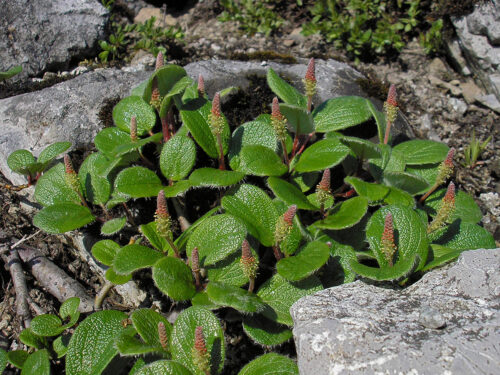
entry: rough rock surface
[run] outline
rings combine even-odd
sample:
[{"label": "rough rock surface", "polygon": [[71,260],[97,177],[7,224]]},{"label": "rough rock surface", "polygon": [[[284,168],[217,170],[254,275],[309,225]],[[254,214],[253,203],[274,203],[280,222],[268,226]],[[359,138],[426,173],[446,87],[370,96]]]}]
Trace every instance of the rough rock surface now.
[{"label": "rough rock surface", "polygon": [[108,12],[97,0],[39,0],[35,1],[23,0],[10,0],[1,2],[0,26],[0,71],[4,71],[16,65],[22,65],[23,71],[16,79],[38,75],[47,70],[58,70],[67,68],[72,59],[80,60],[95,47],[99,39],[104,39],[104,31],[108,18]]},{"label": "rough rock surface", "polygon": [[[10,153],[17,149],[23,148],[32,151],[36,155],[49,144],[59,141],[71,141],[74,148],[88,147],[103,125],[100,120],[98,114],[106,100],[126,96],[131,89],[149,76],[149,72],[126,72],[110,69],[83,74],[73,79],[40,91],[0,100],[0,122],[5,127],[0,137],[0,170],[6,178],[16,184],[24,183],[24,177],[12,173],[5,162]],[[200,73],[204,76],[207,92],[211,97],[217,91],[230,86],[245,88],[249,85],[248,75],[256,74],[264,77],[269,67],[290,80],[299,88],[306,69],[306,64],[287,65],[274,63],[263,64],[255,62],[220,61],[203,61],[186,65],[186,69],[189,75],[196,79]],[[318,82],[317,103],[332,97],[343,95],[361,95],[366,96],[355,81],[363,75],[347,65],[333,60],[316,62],[316,74]],[[401,121],[395,123],[395,129],[400,132],[404,129],[406,136],[412,137],[411,130]]]},{"label": "rough rock surface", "polygon": [[500,2],[487,1],[477,5],[473,13],[463,17],[452,19],[462,51],[473,73],[477,75],[483,85],[490,93],[495,95],[500,101]]},{"label": "rough rock surface", "polygon": [[465,374],[497,374],[500,367],[500,318],[498,311],[500,304],[500,249],[463,252],[457,262],[425,275],[421,280],[404,290],[398,291],[366,284],[360,281],[324,290],[300,300],[292,306],[291,311],[294,322],[294,337],[296,342],[299,368],[302,375],[381,374]]},{"label": "rough rock surface", "polygon": [[0,135],[0,171],[14,184],[26,183],[24,177],[11,172],[6,163],[6,159],[10,153],[17,149],[27,149],[33,152],[35,156],[48,145],[60,141],[71,141],[74,149],[89,146],[97,133],[103,126],[99,118],[99,113],[106,100],[127,96],[131,89],[150,75],[146,72],[128,73],[114,69],[93,71],[37,92],[29,93],[0,100],[0,121],[3,129]]}]

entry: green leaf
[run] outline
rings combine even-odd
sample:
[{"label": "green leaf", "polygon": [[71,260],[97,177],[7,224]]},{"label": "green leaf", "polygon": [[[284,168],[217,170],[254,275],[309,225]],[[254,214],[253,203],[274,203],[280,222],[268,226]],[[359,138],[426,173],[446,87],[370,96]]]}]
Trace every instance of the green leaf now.
[{"label": "green leaf", "polygon": [[204,375],[196,366],[193,362],[192,351],[194,343],[195,331],[197,326],[201,326],[206,344],[207,352],[210,353],[211,374],[219,374],[224,366],[225,352],[225,342],[224,335],[219,322],[215,315],[209,310],[199,307],[193,306],[181,312],[174,325],[170,342],[170,346],[173,359],[183,364],[192,371],[195,375]]},{"label": "green leaf", "polygon": [[159,352],[163,351],[161,347],[156,347],[149,344],[143,342],[137,337],[137,333],[134,327],[126,327],[116,339],[115,344],[117,348],[122,356],[129,356],[144,355],[153,352]]},{"label": "green leaf", "polygon": [[264,310],[263,314],[268,318],[279,323],[292,326],[293,322],[289,310],[293,303],[305,296],[314,293],[323,289],[320,281],[314,275],[300,281],[292,283],[288,281],[279,274],[275,274],[272,278],[268,279],[259,289],[257,294],[264,302],[268,304],[270,308]]},{"label": "green leaf", "polygon": [[239,155],[243,147],[251,145],[258,145],[266,147],[278,153],[278,141],[269,119],[263,118],[257,122],[257,120],[245,123],[237,127],[232,134],[229,152],[228,154],[230,167],[234,170],[239,170],[240,166],[240,157]]},{"label": "green leaf", "polygon": [[15,350],[13,351],[9,351],[7,354],[8,361],[14,366],[21,369],[29,355],[30,354],[26,351],[22,350]]},{"label": "green leaf", "polygon": [[[312,204],[316,209],[316,210],[320,210],[321,208],[321,203],[318,199],[318,195],[317,192],[315,192],[308,195],[307,198],[311,205]],[[329,195],[324,203],[324,209],[328,209],[332,207],[334,203],[334,198],[331,194],[330,197]]]},{"label": "green leaf", "polygon": [[130,134],[130,126],[131,118],[135,116],[137,124],[137,132],[138,136],[142,136],[150,131],[154,126],[156,122],[156,115],[152,107],[139,96],[130,96],[121,100],[113,109],[113,121],[118,128]]},{"label": "green leaf", "polygon": [[349,176],[344,178],[344,182],[350,184],[355,190],[357,194],[366,198],[367,198],[370,204],[377,204],[386,197],[389,193],[390,188],[384,185],[379,184],[366,182],[358,178]]},{"label": "green leaf", "polygon": [[360,197],[355,197],[339,203],[332,208],[328,213],[328,215],[325,219],[317,221],[313,225],[319,228],[336,230],[348,228],[353,226],[359,222],[367,212],[368,202],[365,197],[359,196]]},{"label": "green leaf", "polygon": [[116,253],[113,263],[113,268],[118,275],[127,275],[143,268],[151,267],[160,259],[165,255],[148,247],[136,244],[131,244],[123,247]]},{"label": "green leaf", "polygon": [[329,132],[344,129],[360,124],[368,120],[373,116],[367,104],[369,101],[364,98],[356,96],[340,96],[342,97],[333,98],[326,101],[313,110],[313,116],[316,128],[316,132]]},{"label": "green leaf", "polygon": [[34,352],[30,354],[24,363],[21,373],[21,375],[50,375],[50,369],[49,354],[46,349],[42,349]]},{"label": "green leaf", "polygon": [[125,216],[121,218],[117,218],[109,220],[104,223],[101,228],[101,234],[104,235],[112,235],[118,233],[125,225],[127,220]]},{"label": "green leaf", "polygon": [[130,154],[134,151],[139,150],[144,146],[150,143],[159,143],[162,138],[162,133],[156,133],[146,138],[140,139],[133,141],[130,139],[125,143],[119,145],[114,148],[113,153],[116,156],[121,156]]},{"label": "green leaf", "polygon": [[94,313],[81,322],[71,337],[68,350],[66,357],[66,375],[96,375],[101,373],[108,365],[118,352],[115,346],[115,340],[124,328],[121,323],[127,317],[125,313],[113,310],[107,310]]},{"label": "green leaf", "polygon": [[247,184],[242,184],[232,194],[227,194],[223,197],[221,202],[222,206],[227,212],[243,221],[249,233],[256,238],[265,246],[272,246],[274,243],[274,234],[276,222],[278,218],[278,214],[271,200],[265,192],[259,188],[255,186]]},{"label": "green leaf", "polygon": [[406,172],[410,173],[422,178],[427,182],[429,186],[433,186],[435,184],[437,177],[439,173],[439,164],[426,164],[424,165],[407,166],[405,169]]},{"label": "green leaf", "polygon": [[172,257],[162,257],[153,267],[153,280],[160,291],[176,301],[182,301],[189,300],[196,292],[191,269],[180,259]]},{"label": "green leaf", "polygon": [[286,82],[270,67],[267,73],[267,82],[271,90],[282,100],[286,103],[294,105],[301,107],[306,108],[307,104],[307,100],[305,96],[301,94],[292,86]]},{"label": "green leaf", "polygon": [[56,156],[57,156],[64,152],[71,147],[71,142],[57,142],[55,143],[50,145],[45,148],[39,155],[37,160],[38,162],[43,164],[47,164],[54,160]]},{"label": "green leaf", "polygon": [[496,248],[495,240],[491,234],[484,228],[472,223],[463,222],[459,219],[444,229],[444,233],[436,240],[433,241],[433,243],[444,246],[454,250],[467,250]]},{"label": "green leaf", "polygon": [[158,329],[158,325],[161,321],[164,324],[167,337],[171,337],[172,326],[164,316],[157,312],[151,309],[138,309],[133,312],[130,317],[135,328],[142,338],[145,343],[161,348],[161,343],[159,339]]},{"label": "green leaf", "polygon": [[60,307],[59,312],[60,317],[64,320],[70,316],[70,321],[62,326],[66,329],[74,325],[78,320],[80,316],[80,312],[79,312],[78,308],[80,304],[80,298],[76,297],[71,297],[66,300]]},{"label": "green leaf", "polygon": [[22,70],[23,70],[21,65],[20,65],[10,68],[9,70],[0,72],[0,81],[2,81],[12,77],[22,72]]},{"label": "green leaf", "polygon": [[39,336],[48,337],[56,336],[60,334],[64,329],[60,318],[54,315],[50,314],[44,314],[35,317],[32,321],[30,327],[33,333]]},{"label": "green leaf", "polygon": [[160,157],[160,168],[164,176],[168,179],[175,181],[180,180],[187,176],[193,167],[196,159],[196,148],[194,143],[190,138],[183,136],[175,136],[163,145]]},{"label": "green leaf", "polygon": [[[205,267],[207,274],[207,278],[212,282],[219,282],[240,287],[248,283],[248,279],[243,272],[240,262],[241,255],[236,252],[223,260],[212,265]],[[254,258],[258,260],[258,255],[254,249],[251,249]]]},{"label": "green leaf", "polygon": [[[480,222],[483,216],[479,207],[471,196],[462,191],[458,191],[455,196],[455,207],[448,221],[450,223],[458,219],[462,219],[462,222],[475,223]],[[431,217],[435,216],[448,189],[439,189],[431,194],[425,201],[423,208]]]},{"label": "green leaf", "polygon": [[11,153],[7,159],[7,164],[12,171],[21,174],[27,175],[31,173],[31,168],[33,164],[36,160],[32,153],[27,150],[20,149]]},{"label": "green leaf", "polygon": [[141,96],[141,98],[144,94],[144,91],[149,82],[149,78],[145,80],[138,85],[134,87],[131,91],[131,95],[134,96]]},{"label": "green leaf", "polygon": [[357,274],[370,279],[379,281],[398,280],[407,277],[412,271],[416,269],[418,262],[418,257],[415,253],[413,256],[399,260],[391,267],[383,267],[379,268],[366,266],[352,259],[350,266]]},{"label": "green leaf", "polygon": [[247,233],[244,223],[232,215],[226,214],[221,214],[209,218],[199,225],[194,231],[188,241],[187,248],[187,255],[190,256],[193,249],[198,247],[200,266],[203,266],[213,264],[224,259],[240,247]]},{"label": "green leaf", "polygon": [[211,168],[200,168],[193,171],[188,179],[192,186],[198,186],[221,187],[235,185],[245,177],[245,174],[240,172],[226,170],[222,170]]},{"label": "green leaf", "polygon": [[446,158],[449,148],[443,143],[427,140],[411,140],[399,144],[393,147],[393,150],[400,152],[404,155],[406,164],[411,165],[416,165],[438,163],[442,161]]},{"label": "green leaf", "polygon": [[300,173],[294,172],[291,177],[292,183],[296,185],[303,192],[307,192],[312,188],[316,186],[319,180],[320,174],[319,172],[312,172]]},{"label": "green leaf", "polygon": [[79,170],[78,176],[81,188],[86,199],[94,204],[102,204],[106,203],[110,196],[111,192],[111,184],[107,178],[99,173],[100,167],[108,162],[104,155],[100,153],[92,153],[83,162]]},{"label": "green leaf", "polygon": [[271,347],[279,345],[289,340],[293,337],[292,331],[287,327],[268,319],[262,315],[258,314],[258,315],[245,316],[242,324],[244,332],[255,342],[266,347]]},{"label": "green leaf", "polygon": [[[422,272],[425,272],[431,269],[438,267],[455,259],[465,250],[456,250],[443,246],[435,244],[431,244],[431,250],[429,256],[428,263],[422,268]],[[429,259],[433,259],[430,262]]]},{"label": "green leaf", "polygon": [[177,65],[171,64],[167,64],[162,67],[153,73],[148,81],[144,91],[143,97],[146,102],[149,103],[151,98],[151,94],[153,89],[153,81],[157,81],[157,86],[160,92],[160,96],[162,97],[168,94],[173,88],[176,83],[187,75],[185,69]]},{"label": "green leaf", "polygon": [[65,334],[58,337],[53,341],[52,345],[53,351],[57,354],[57,358],[61,358],[65,356],[67,352],[70,339],[71,335],[69,334]]},{"label": "green leaf", "polygon": [[293,185],[281,179],[274,177],[269,177],[267,181],[268,185],[276,196],[283,201],[288,205],[296,205],[298,209],[316,210],[316,207],[310,203],[305,195],[297,188]]},{"label": "green leaf", "polygon": [[95,218],[87,207],[86,207],[71,203],[61,203],[50,206],[44,208],[37,213],[33,219],[33,224],[37,227],[49,233],[63,233],[77,229],[86,225],[94,221]]},{"label": "green leaf", "polygon": [[136,166],[125,169],[118,174],[115,181],[115,190],[120,193],[126,194],[134,198],[152,197],[156,197],[160,190],[164,189],[160,179],[153,171],[143,167]]},{"label": "green leaf", "polygon": [[349,148],[344,145],[337,139],[325,139],[317,142],[305,149],[295,167],[298,172],[304,172],[321,171],[332,167],[341,163],[349,153]]},{"label": "green leaf", "polygon": [[299,375],[299,370],[295,362],[288,357],[275,353],[268,353],[256,358],[242,368],[242,369],[237,375]]},{"label": "green leaf", "polygon": [[323,266],[330,257],[330,251],[328,246],[324,243],[317,241],[309,243],[295,255],[290,257],[285,257],[277,262],[276,266],[278,274],[291,281],[298,281],[310,275]]},{"label": "green leaf", "polygon": [[389,194],[385,197],[384,202],[390,205],[402,205],[407,206],[412,208],[415,207],[415,201],[412,195],[402,190],[395,187],[389,187]]},{"label": "green leaf", "polygon": [[259,176],[279,176],[287,172],[288,170],[287,166],[283,164],[281,158],[272,150],[264,146],[256,145],[250,145],[242,148],[239,155],[240,163],[238,171]]},{"label": "green leaf", "polygon": [[[393,218],[394,234],[397,250],[397,257],[398,261],[412,258],[417,254],[418,268],[419,270],[426,262],[429,244],[427,238],[426,228],[415,211],[409,207],[403,206],[385,206],[376,211],[369,220],[366,229],[367,240],[381,268],[390,268],[380,245],[381,237],[384,230],[385,218],[388,212],[391,212]],[[414,262],[409,262],[412,266]]]},{"label": "green leaf", "polygon": [[359,159],[374,159],[382,157],[382,152],[380,148],[375,144],[367,140],[361,139],[360,138],[344,136],[340,140],[349,147],[355,154]]},{"label": "green leaf", "polygon": [[[378,111],[370,100],[367,100],[366,103],[368,108],[376,122],[378,133],[378,138],[380,143],[382,142],[385,136],[386,125],[386,121],[385,114],[382,112]],[[390,139],[392,137],[389,137],[389,141]]]},{"label": "green leaf", "polygon": [[168,243],[165,238],[158,233],[157,228],[156,221],[151,222],[140,226],[140,232],[146,237],[153,247],[163,252],[167,252],[171,253],[173,250]]},{"label": "green leaf", "polygon": [[132,274],[124,275],[120,275],[115,272],[113,268],[110,268],[106,270],[105,275],[106,280],[107,280],[113,284],[117,285],[121,285],[126,283],[132,279]]},{"label": "green leaf", "polygon": [[227,284],[214,282],[210,281],[207,286],[206,291],[209,299],[218,305],[223,306],[231,307],[244,313],[254,313],[262,311],[265,307],[264,304],[256,294],[247,291],[239,287]]},{"label": "green leaf", "polygon": [[46,206],[63,203],[80,203],[81,201],[77,193],[70,188],[66,181],[65,174],[65,166],[61,163],[59,163],[44,173],[38,181],[36,185],[34,194],[35,198],[41,205]]},{"label": "green leaf", "polygon": [[166,360],[159,360],[143,367],[137,371],[134,375],[192,375],[194,374],[185,367],[179,363],[174,361]]},{"label": "green leaf", "polygon": [[[47,342],[45,338],[35,334],[31,328],[26,328],[19,334],[19,338],[22,343],[28,346],[32,347],[36,349],[41,349],[47,346]],[[1,368],[1,361],[0,359],[0,370]]]},{"label": "green leaf", "polygon": [[424,192],[429,189],[429,184],[422,178],[407,172],[384,172],[384,182],[390,186],[398,188],[411,194],[416,195]]},{"label": "green leaf", "polygon": [[120,249],[120,245],[115,242],[111,240],[103,240],[96,242],[93,246],[91,250],[92,254],[98,261],[107,266],[112,266],[114,258],[116,254]]},{"label": "green leaf", "polygon": [[289,130],[294,133],[301,135],[309,134],[314,132],[314,125],[312,115],[307,109],[302,107],[290,104],[280,103],[279,107],[281,112],[287,120],[287,125]]},{"label": "green leaf", "polygon": [[[295,215],[291,231],[281,243],[280,246],[280,250],[287,256],[292,255],[298,248],[302,239],[302,235],[301,230],[302,226],[299,220],[298,215]],[[289,208],[285,203],[277,199],[274,199],[273,202],[277,210],[278,216],[282,216]]]},{"label": "green leaf", "polygon": [[192,306],[195,306],[211,310],[214,310],[219,308],[219,306],[209,299],[207,293],[204,291],[200,292],[197,292],[195,296],[191,299]]},{"label": "green leaf", "polygon": [[[212,158],[219,158],[219,151],[216,138],[212,133],[209,121],[209,115],[211,112],[211,102],[207,101],[203,106],[195,110],[189,111],[185,110],[181,110],[180,113],[182,121],[189,130],[193,137],[200,147],[204,150],[206,154]],[[229,143],[230,133],[229,127],[224,116],[223,115],[224,122],[224,126],[221,137],[222,138],[223,150],[224,156],[227,152]]]},{"label": "green leaf", "polygon": [[106,128],[100,131],[96,136],[94,140],[95,145],[98,150],[104,154],[110,157],[114,157],[116,155],[115,151],[118,147],[131,141],[130,134],[115,127],[110,128]]}]

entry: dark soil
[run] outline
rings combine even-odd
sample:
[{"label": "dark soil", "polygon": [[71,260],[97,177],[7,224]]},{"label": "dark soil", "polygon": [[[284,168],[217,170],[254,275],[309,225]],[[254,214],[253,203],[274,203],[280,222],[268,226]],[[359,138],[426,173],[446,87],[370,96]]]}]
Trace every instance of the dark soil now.
[{"label": "dark soil", "polygon": [[[468,112],[458,121],[434,114],[437,120],[444,125],[440,128],[439,137],[458,150],[456,178],[460,188],[466,191],[474,197],[485,214],[488,210],[478,198],[481,193],[500,191],[499,141],[500,137],[499,116],[484,108]],[[320,43],[304,55],[295,55],[281,43],[290,31],[300,26],[309,17],[297,8],[295,0],[278,4],[280,16],[291,21],[288,28],[278,35],[274,35],[276,51],[260,50],[252,53],[228,52],[217,57],[233,59],[275,60],[287,63],[294,63],[296,58],[315,56],[320,57],[335,57],[348,61],[341,51],[332,51]],[[94,295],[100,290],[102,283],[85,262],[75,256],[64,236],[49,235],[40,232],[24,243],[38,249],[66,272],[87,287],[89,294]],[[241,321],[234,310],[222,309],[216,313],[223,323],[226,337],[227,355],[223,375],[237,374],[243,364],[268,351],[250,340],[242,330]],[[250,77],[251,85],[248,93],[239,92],[223,103],[222,110],[230,124],[239,124],[254,119],[258,114],[271,112],[268,105],[272,100],[273,95],[262,78]],[[32,217],[19,207],[26,199],[19,193],[0,187],[1,227],[0,232],[0,243],[13,243],[38,231],[31,223]],[[10,274],[2,267],[0,271],[0,279],[3,295],[0,304],[0,347],[15,349],[19,346],[18,336],[22,328],[22,322],[16,316],[15,295]],[[366,64],[361,67],[368,79],[363,83],[373,96],[385,101],[388,85],[376,71],[394,69],[400,72],[417,69],[419,64],[427,64],[430,57],[418,56],[413,66],[397,55],[390,58],[391,62],[379,62],[375,65]],[[223,11],[218,2],[206,0],[202,2],[191,1],[182,7],[175,1],[171,1],[174,15],[181,15],[190,11],[190,22],[194,24],[208,23]],[[469,143],[471,130],[469,124],[475,124],[476,138],[485,140],[491,134],[494,142],[482,155],[483,164],[472,169],[460,166],[463,156],[463,148]],[[187,192],[187,199],[195,209],[188,213],[188,219],[192,222],[214,205],[219,196],[218,192],[207,189]],[[212,57],[213,53],[209,47],[194,48],[189,41],[186,45],[177,42],[168,48],[172,58],[183,64]],[[155,288],[148,272],[139,272],[134,277],[142,289],[149,293],[143,307],[151,307],[153,301],[159,301],[162,311],[168,311],[182,307],[171,302]],[[408,82],[401,87],[400,99],[402,112],[407,115],[411,124],[419,114],[426,113],[427,105],[426,99],[414,96]],[[61,304],[40,287],[27,270],[26,275],[31,298],[48,313],[55,313]],[[0,98],[41,89],[58,82],[62,77],[51,81],[25,85],[4,83],[0,85]],[[100,116],[103,126],[112,126],[111,110],[119,98],[103,103]],[[138,200],[129,207],[134,212],[134,204],[149,207],[146,215],[140,218],[141,222],[150,222],[155,211],[152,200]],[[126,301],[121,301],[118,295],[111,293],[105,303],[105,308],[123,309]],[[473,1],[463,2],[464,6],[458,7],[454,1],[442,0],[443,6],[451,7],[458,12],[468,12]],[[293,342],[289,342],[273,350],[293,357],[295,353]],[[124,245],[128,240],[130,233],[112,238]],[[421,129],[414,127],[415,134],[423,139],[427,134]],[[251,47],[252,40],[242,38],[238,43]],[[499,227],[492,227],[496,240],[500,241]],[[123,18],[131,21],[127,9],[122,9]],[[0,186],[8,183],[0,173]],[[198,160],[199,165],[214,163]],[[122,1],[118,1],[121,7],[128,6]],[[95,229],[91,226],[87,230],[91,231]]]}]

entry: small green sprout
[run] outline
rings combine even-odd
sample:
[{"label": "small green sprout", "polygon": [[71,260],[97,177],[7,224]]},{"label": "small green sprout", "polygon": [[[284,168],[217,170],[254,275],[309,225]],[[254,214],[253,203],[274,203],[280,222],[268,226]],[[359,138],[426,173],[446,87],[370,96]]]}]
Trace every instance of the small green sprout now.
[{"label": "small green sprout", "polygon": [[490,136],[482,143],[476,139],[475,135],[475,131],[473,129],[471,141],[464,151],[464,156],[465,162],[461,164],[465,167],[468,167],[472,169],[476,166],[485,163],[476,161],[481,155],[486,148],[489,142],[491,141],[492,137]]}]

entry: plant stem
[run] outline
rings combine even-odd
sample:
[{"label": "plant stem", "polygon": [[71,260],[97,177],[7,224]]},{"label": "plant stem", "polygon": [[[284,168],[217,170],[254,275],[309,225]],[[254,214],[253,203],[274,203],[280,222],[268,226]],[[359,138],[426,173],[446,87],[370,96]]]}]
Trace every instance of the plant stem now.
[{"label": "plant stem", "polygon": [[423,203],[427,198],[427,197],[435,191],[439,185],[437,185],[435,184],[419,199],[419,203]]},{"label": "plant stem", "polygon": [[252,293],[254,289],[255,285],[255,278],[250,278],[249,281],[248,292]]},{"label": "plant stem", "polygon": [[392,126],[391,122],[387,122],[386,132],[385,133],[384,140],[384,144],[387,144],[388,142],[390,132],[391,124]]},{"label": "plant stem", "polygon": [[168,243],[171,248],[172,248],[174,252],[174,256],[180,259],[181,258],[179,252],[178,248],[177,247],[174,243],[172,239],[169,237],[164,237]]},{"label": "plant stem", "polygon": [[292,150],[292,159],[295,155],[297,150],[299,140],[298,137],[298,133],[295,133],[295,134]]},{"label": "plant stem", "polygon": [[217,133],[216,139],[217,137],[217,142],[219,150],[219,169],[222,170],[226,170],[225,165],[223,149],[221,134],[219,133]]},{"label": "plant stem", "polygon": [[283,257],[278,244],[274,245],[273,244],[273,249],[274,255],[277,261],[279,261]]},{"label": "plant stem", "polygon": [[312,132],[308,135],[307,139],[306,139],[297,153],[297,155],[300,155],[303,151],[305,147],[315,133],[316,132]]},{"label": "plant stem", "polygon": [[186,218],[186,217],[185,213],[178,200],[178,198],[173,198],[172,201],[174,208],[176,212],[178,221],[179,221],[180,227],[182,232],[185,232],[191,225],[191,224]]},{"label": "plant stem", "polygon": [[125,202],[122,203],[122,204],[125,209],[126,213],[126,214],[128,217],[128,219],[133,226],[136,226],[135,222],[133,218],[132,214],[128,208]]},{"label": "plant stem", "polygon": [[288,155],[286,148],[285,142],[282,140],[281,139],[281,143],[283,151],[284,160],[287,166],[288,168],[290,164],[290,163]]},{"label": "plant stem", "polygon": [[108,293],[114,285],[110,282],[106,281],[104,285],[100,291],[96,296],[94,302],[94,309],[97,310],[101,308],[103,301]]}]

